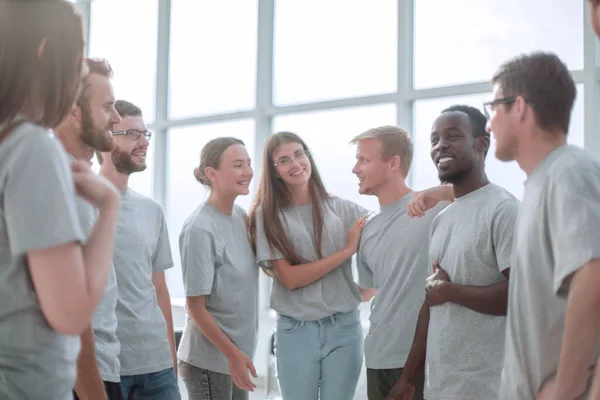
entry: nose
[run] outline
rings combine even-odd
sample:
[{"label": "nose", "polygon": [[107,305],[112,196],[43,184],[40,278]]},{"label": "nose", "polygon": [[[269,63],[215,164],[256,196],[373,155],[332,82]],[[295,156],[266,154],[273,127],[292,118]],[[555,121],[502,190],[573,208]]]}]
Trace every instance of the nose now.
[{"label": "nose", "polygon": [[251,166],[247,166],[243,171],[243,175],[246,176],[253,177],[253,170]]},{"label": "nose", "polygon": [[358,162],[357,162],[352,169],[352,174],[353,172],[356,176],[357,175],[359,171]]},{"label": "nose", "polygon": [[486,132],[491,133],[492,131],[491,126],[491,122],[489,119],[486,124]]},{"label": "nose", "polygon": [[122,122],[122,119],[117,111],[114,106],[110,107],[112,108],[110,117],[110,121],[114,124],[118,124],[118,123]]}]

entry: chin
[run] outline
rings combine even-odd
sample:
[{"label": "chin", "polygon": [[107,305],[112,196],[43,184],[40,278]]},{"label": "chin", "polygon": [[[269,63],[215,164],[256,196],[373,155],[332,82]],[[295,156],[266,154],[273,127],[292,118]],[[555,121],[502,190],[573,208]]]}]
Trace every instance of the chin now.
[{"label": "chin", "polygon": [[496,148],[495,155],[498,160],[506,162],[513,161],[515,158],[511,151],[506,151],[500,148]]}]

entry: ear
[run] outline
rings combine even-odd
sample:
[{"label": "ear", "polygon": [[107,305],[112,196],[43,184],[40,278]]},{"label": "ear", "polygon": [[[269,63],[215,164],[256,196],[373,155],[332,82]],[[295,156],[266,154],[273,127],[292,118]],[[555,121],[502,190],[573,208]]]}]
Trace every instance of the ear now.
[{"label": "ear", "polygon": [[400,156],[396,155],[395,155],[389,160],[391,168],[394,169],[400,169],[401,165],[401,160]]},{"label": "ear", "polygon": [[514,103],[513,104],[514,109],[515,107],[517,117],[521,123],[524,120],[527,112],[528,105],[524,98],[521,96],[517,96],[517,97]]},{"label": "ear", "polygon": [[490,147],[490,137],[488,136],[481,136],[477,138],[477,150],[485,154],[489,149]]},{"label": "ear", "polygon": [[205,174],[208,179],[212,182],[214,182],[216,177],[216,170],[212,167],[206,167],[205,170]]}]

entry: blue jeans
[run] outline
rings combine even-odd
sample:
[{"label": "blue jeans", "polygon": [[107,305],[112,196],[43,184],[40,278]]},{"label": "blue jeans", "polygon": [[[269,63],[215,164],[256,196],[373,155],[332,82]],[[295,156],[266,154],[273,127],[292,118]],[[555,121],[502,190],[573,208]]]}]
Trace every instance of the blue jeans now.
[{"label": "blue jeans", "polygon": [[165,370],[153,373],[127,376],[121,376],[121,388],[123,392],[123,396],[125,400],[181,400],[181,397],[176,376],[173,367]]},{"label": "blue jeans", "polygon": [[276,357],[279,383],[284,400],[353,400],[363,361],[363,333],[358,310],[346,313],[338,313],[318,321],[301,321],[282,315],[278,315],[276,338]]}]

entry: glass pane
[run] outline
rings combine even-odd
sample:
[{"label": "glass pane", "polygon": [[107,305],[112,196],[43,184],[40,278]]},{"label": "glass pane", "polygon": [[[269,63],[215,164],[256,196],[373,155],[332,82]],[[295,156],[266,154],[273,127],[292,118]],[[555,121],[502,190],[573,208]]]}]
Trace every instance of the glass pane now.
[{"label": "glass pane", "polygon": [[[454,104],[465,104],[482,109],[482,103],[491,99],[491,93],[483,93],[483,94],[460,96],[416,101],[414,105],[414,128],[415,152],[412,171],[412,185],[415,189],[420,190],[439,184],[437,171],[430,157],[430,143],[429,138],[432,124],[442,110]],[[502,162],[495,157],[495,142],[492,136],[492,143],[486,159],[486,172],[489,180],[505,188],[519,198],[522,198],[525,175],[516,162]],[[570,133],[568,137],[569,143],[583,147],[583,125],[584,121],[583,108],[583,86],[578,84],[578,93],[572,116]]]},{"label": "glass pane", "polygon": [[90,38],[89,53],[90,57],[98,57],[107,59],[113,68],[114,72],[113,85],[117,98],[129,101],[141,108],[147,124],[155,120],[155,101],[157,44],[158,0],[102,0],[91,2]]},{"label": "glass pane", "polygon": [[[148,149],[146,158],[147,168],[143,171],[134,173],[130,176],[129,183],[129,187],[141,194],[148,197],[153,198],[154,156],[155,151],[152,140]],[[96,157],[94,156],[92,160],[93,163],[91,168],[95,173],[99,173],[100,166]]]},{"label": "glass pane", "polygon": [[274,70],[274,102],[279,105],[327,100],[392,92],[397,90],[397,0],[357,0],[353,1],[339,0],[305,0],[301,1],[276,1],[275,17]]},{"label": "glass pane", "polygon": [[378,209],[377,199],[373,196],[363,196],[358,193],[358,180],[351,170],[356,162],[355,153],[355,146],[348,144],[352,138],[368,129],[378,126],[396,123],[396,106],[391,104],[379,105],[294,114],[276,117],[274,121],[274,132],[286,130],[296,133],[306,142],[311,151],[327,190],[334,195],[351,200],[369,209]]},{"label": "glass pane", "polygon": [[[245,144],[251,159],[254,154],[254,122],[250,120],[240,120],[242,121],[225,122],[184,127],[171,129],[168,134],[168,143],[169,155],[167,165],[167,204],[166,211],[172,251],[175,267],[167,271],[167,276],[171,297],[185,297],[183,286],[178,239],[183,225],[186,219],[200,203],[207,199],[208,191],[194,178],[193,171],[199,164],[201,148],[210,140],[222,136],[231,136],[241,139]],[[254,196],[252,192],[247,196],[239,196],[235,203],[248,210]],[[257,183],[258,176],[255,176],[253,185]]]},{"label": "glass pane", "polygon": [[561,0],[554,1],[550,7],[548,0],[445,0],[415,0],[414,47],[414,87],[419,88],[441,86],[488,80],[502,62],[520,53],[538,50],[553,51],[566,62],[571,69],[583,69],[583,1]]},{"label": "glass pane", "polygon": [[179,118],[252,109],[255,103],[256,52],[258,0],[173,0],[171,13],[170,64],[170,85],[169,108],[171,117]]}]

